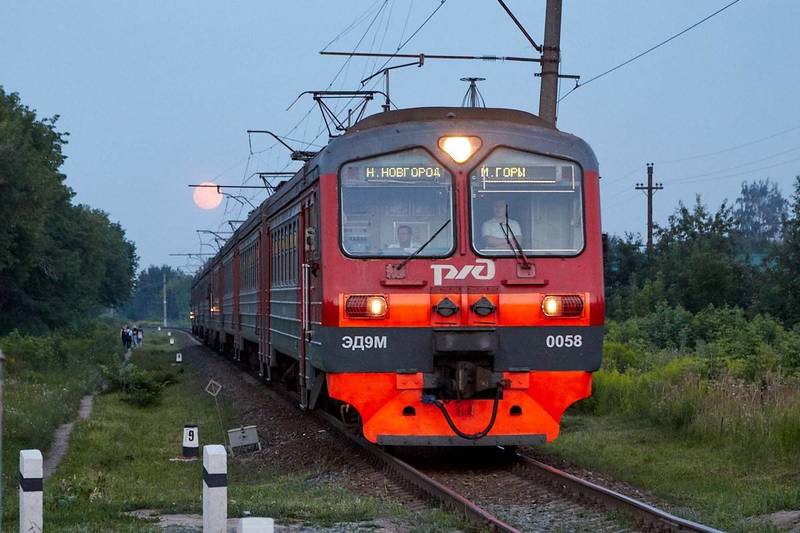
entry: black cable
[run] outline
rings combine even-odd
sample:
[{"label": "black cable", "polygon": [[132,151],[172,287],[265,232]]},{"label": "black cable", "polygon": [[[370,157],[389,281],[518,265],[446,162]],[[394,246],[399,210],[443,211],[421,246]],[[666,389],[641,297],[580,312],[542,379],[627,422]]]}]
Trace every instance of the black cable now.
[{"label": "black cable", "polygon": [[[396,55],[416,36],[442,7],[447,0],[439,0],[439,4],[417,28],[407,39],[400,44],[395,51],[381,66],[376,72],[383,70]],[[353,100],[352,98],[346,102],[342,111],[344,111]],[[377,80],[372,83],[370,89],[374,88],[376,84],[381,80]]]},{"label": "black cable", "polygon": [[323,50],[327,50],[329,46],[341,38],[364,19],[365,19],[369,13],[378,4],[380,0],[376,0],[372,5],[360,15],[355,18],[350,24],[323,47]]},{"label": "black cable", "polygon": [[471,434],[463,433],[455,424],[441,401],[437,399],[433,399],[432,403],[441,411],[447,423],[456,435],[462,438],[470,440],[477,440],[486,436],[492,429],[496,421],[499,403],[502,387],[498,384],[496,391],[491,418],[486,428],[479,432]]},{"label": "black cable", "polygon": [[[439,5],[435,8],[415,31],[397,48],[395,54],[399,53],[401,49],[403,49],[422,29],[433,17],[443,6],[447,0],[440,0]],[[394,58],[394,54],[387,59],[381,67],[376,70],[381,70]]]},{"label": "black cable", "polygon": [[607,75],[657,49],[698,26],[737,3],[742,0],[733,0],[733,1],[697,22],[648,49],[625,61],[591,78],[585,82],[581,83],[577,81],[574,87],[558,100],[559,103],[576,90],[598,79]]}]

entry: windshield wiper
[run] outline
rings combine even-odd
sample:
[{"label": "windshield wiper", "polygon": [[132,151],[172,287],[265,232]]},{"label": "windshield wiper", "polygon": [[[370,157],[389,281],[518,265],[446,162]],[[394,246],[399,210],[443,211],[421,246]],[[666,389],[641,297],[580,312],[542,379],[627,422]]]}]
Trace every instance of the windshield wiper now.
[{"label": "windshield wiper", "polygon": [[519,261],[521,258],[521,264],[522,268],[528,269],[530,268],[530,264],[525,255],[524,252],[509,223],[508,208],[508,204],[506,204],[505,215],[505,229],[502,223],[500,225],[502,231],[509,246],[512,250],[516,259]]},{"label": "windshield wiper", "polygon": [[394,267],[396,271],[402,270],[403,267],[412,259],[422,252],[424,248],[432,242],[447,226],[451,221],[449,218],[430,238],[412,253],[403,260],[403,261]]}]

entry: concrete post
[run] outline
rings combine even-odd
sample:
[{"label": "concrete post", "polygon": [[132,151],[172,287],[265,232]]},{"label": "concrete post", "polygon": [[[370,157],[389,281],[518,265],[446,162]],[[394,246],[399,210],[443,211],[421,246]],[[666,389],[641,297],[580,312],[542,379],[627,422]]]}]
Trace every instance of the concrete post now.
[{"label": "concrete post", "polygon": [[236,533],[274,533],[274,522],[272,518],[254,517],[248,517],[240,519],[237,525]]},{"label": "concrete post", "polygon": [[43,458],[40,450],[21,450],[19,457],[19,533],[37,533],[43,531]]},{"label": "concrete post", "polygon": [[227,455],[223,445],[205,445],[203,449],[203,533],[226,533],[227,511]]},{"label": "concrete post", "polygon": [[199,432],[197,424],[185,424],[183,431],[183,435],[182,456],[185,458],[197,458],[199,454]]}]

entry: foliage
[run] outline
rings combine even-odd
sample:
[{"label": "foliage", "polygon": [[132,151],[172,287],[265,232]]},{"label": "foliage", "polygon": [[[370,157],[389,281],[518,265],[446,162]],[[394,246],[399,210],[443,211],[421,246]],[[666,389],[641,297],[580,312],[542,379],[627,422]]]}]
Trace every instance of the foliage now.
[{"label": "foliage", "polygon": [[776,183],[768,179],[755,181],[751,183],[742,183],[740,197],[735,201],[736,208],[734,212],[738,227],[740,248],[748,253],[762,251],[766,251],[770,242],[778,241],[782,237],[783,223],[787,215],[788,204],[780,192]]},{"label": "foliage", "polygon": [[158,267],[152,265],[146,269],[140,272],[135,285],[135,289],[132,297],[125,307],[124,311],[126,315],[136,320],[149,319],[160,319],[163,315],[163,280],[166,279],[167,301],[167,318],[173,320],[187,318],[190,305],[190,294],[192,277],[178,270],[165,265]]},{"label": "foliage", "polygon": [[106,366],[102,367],[103,376],[109,381],[107,392],[114,392],[118,391],[122,393],[122,399],[136,405],[143,406],[153,405],[159,402],[163,388],[169,384],[177,382],[178,373],[169,369],[163,369],[155,371],[142,369],[133,363],[125,360],[112,370]]},{"label": "foliage", "polygon": [[690,311],[695,312],[710,304],[748,306],[749,299],[747,268],[737,260],[737,250],[735,246],[736,224],[731,208],[724,203],[714,214],[710,213],[698,196],[692,210],[681,203],[675,213],[669,217],[667,226],[657,230],[658,240],[651,267],[664,279],[664,298],[672,305],[680,304]]},{"label": "foliage", "polygon": [[[19,449],[33,448],[45,450],[49,448],[55,429],[60,425],[73,419],[83,396],[96,392],[102,381],[99,364],[112,364],[119,356],[119,342],[116,337],[116,326],[108,321],[92,321],[70,330],[59,330],[47,336],[37,337],[14,332],[0,339],[0,344],[9,361],[4,373],[3,436],[2,465],[16,465]],[[17,480],[13,468],[5,469],[3,479],[5,494],[15,494]],[[6,524],[10,522],[9,504],[14,504],[16,498],[4,498]]]},{"label": "foliage", "polygon": [[652,254],[647,254],[638,235],[612,236],[608,239],[608,249],[605,269],[607,316],[619,320],[647,315],[662,306],[698,313],[707,306],[741,308],[746,315],[769,314],[789,326],[800,324],[800,239],[800,179],[799,175],[789,210],[776,184],[767,180],[742,183],[741,195],[735,200],[735,209],[724,202],[716,212],[711,212],[698,196],[694,205],[690,207],[680,204],[664,226],[656,229],[656,242]]},{"label": "foliage", "polygon": [[75,193],[64,183],[66,177],[59,170],[65,159],[62,150],[67,134],[56,130],[57,117],[38,119],[35,112],[21,103],[18,95],[5,93],[0,87],[0,196],[3,200],[0,204],[0,301],[0,333],[15,328],[27,331],[41,331],[72,322],[100,307],[118,306],[128,298],[137,259],[134,245],[125,238],[125,232],[118,224],[112,223],[104,212],[70,202]]},{"label": "foliage", "polygon": [[791,217],[785,219],[784,223],[782,244],[776,247],[767,262],[768,266],[767,279],[763,289],[762,305],[765,310],[779,317],[788,324],[800,325],[800,175],[795,178],[795,188],[792,200]]}]

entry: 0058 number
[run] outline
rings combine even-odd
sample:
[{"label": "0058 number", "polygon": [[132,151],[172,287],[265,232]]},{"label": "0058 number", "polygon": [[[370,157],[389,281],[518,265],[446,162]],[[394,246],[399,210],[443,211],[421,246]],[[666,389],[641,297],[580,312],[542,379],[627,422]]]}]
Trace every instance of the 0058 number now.
[{"label": "0058 number", "polygon": [[563,348],[582,347],[582,335],[548,335],[546,338],[546,346],[549,348]]}]

